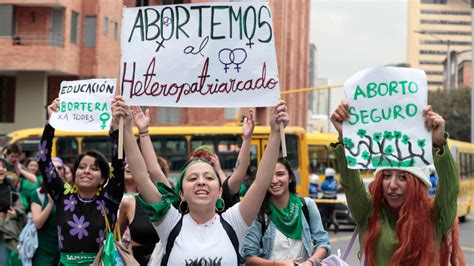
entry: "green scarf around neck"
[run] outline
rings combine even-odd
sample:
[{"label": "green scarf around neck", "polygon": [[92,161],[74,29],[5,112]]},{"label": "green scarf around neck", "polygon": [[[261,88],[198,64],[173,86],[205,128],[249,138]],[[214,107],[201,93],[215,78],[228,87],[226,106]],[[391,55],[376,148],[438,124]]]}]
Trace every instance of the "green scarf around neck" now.
[{"label": "green scarf around neck", "polygon": [[290,193],[289,201],[287,206],[283,209],[281,209],[277,206],[270,200],[271,220],[280,231],[287,237],[293,239],[302,239],[302,205],[301,201],[297,195]]}]

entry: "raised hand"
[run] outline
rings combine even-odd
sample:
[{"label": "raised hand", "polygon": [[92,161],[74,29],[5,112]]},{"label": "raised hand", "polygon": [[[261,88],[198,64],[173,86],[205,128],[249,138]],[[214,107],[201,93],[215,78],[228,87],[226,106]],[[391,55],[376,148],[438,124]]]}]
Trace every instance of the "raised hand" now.
[{"label": "raised hand", "polygon": [[249,111],[249,116],[244,118],[243,123],[243,128],[242,132],[244,140],[245,139],[251,139],[252,137],[255,125],[255,123],[253,115],[253,111]]},{"label": "raised hand", "polygon": [[435,146],[441,148],[446,144],[446,141],[444,137],[445,127],[445,121],[443,117],[437,113],[433,111],[432,112],[432,107],[433,106],[429,105],[423,109],[423,115],[425,119],[425,127],[426,127],[428,131],[432,132],[432,141]]},{"label": "raised hand", "polygon": [[335,128],[338,132],[339,136],[339,138],[342,138],[342,125],[345,120],[349,120],[350,116],[349,111],[349,106],[348,104],[344,99],[338,106],[332,114],[330,119]]},{"label": "raised hand", "polygon": [[52,103],[47,107],[48,117],[48,122],[49,120],[50,119],[53,112],[57,112],[58,111],[59,103],[59,98],[55,98],[57,99],[54,99]]},{"label": "raised hand", "polygon": [[273,111],[270,123],[271,128],[272,132],[279,133],[280,131],[280,127],[279,125],[281,121],[284,125],[285,128],[288,125],[289,121],[289,115],[287,111],[287,107],[285,101],[281,100],[280,101],[277,105]]},{"label": "raised hand", "polygon": [[124,127],[127,126],[131,126],[131,122],[132,120],[130,108],[125,103],[122,96],[118,95],[116,95],[112,101],[112,105],[111,106],[113,118],[112,121],[112,126],[114,129],[118,129],[118,128],[120,117],[123,117],[124,121]]},{"label": "raised hand", "polygon": [[137,106],[133,106],[131,107],[134,123],[135,121],[135,124],[139,130],[139,132],[142,132],[147,131],[150,124],[150,116],[149,109],[146,109],[145,114],[142,110],[141,107]]}]

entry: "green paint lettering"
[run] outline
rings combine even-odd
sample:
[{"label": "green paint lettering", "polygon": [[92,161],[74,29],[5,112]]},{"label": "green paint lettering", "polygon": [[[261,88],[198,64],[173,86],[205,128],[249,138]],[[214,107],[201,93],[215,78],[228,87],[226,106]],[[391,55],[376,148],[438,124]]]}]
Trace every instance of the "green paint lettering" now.
[{"label": "green paint lettering", "polygon": [[232,39],[233,35],[233,27],[234,23],[236,24],[239,30],[239,39],[242,39],[243,34],[242,25],[242,11],[240,6],[238,9],[237,15],[234,11],[233,7],[231,6],[230,5],[229,12],[229,17],[230,35],[230,39]]},{"label": "green paint lettering", "polygon": [[216,26],[223,24],[220,22],[215,22],[215,11],[217,10],[221,10],[228,9],[228,7],[226,6],[212,6],[211,9],[211,34],[210,38],[214,40],[220,39],[224,39],[226,37],[222,35],[218,36],[215,35],[215,30]]},{"label": "green paint lettering", "polygon": [[396,105],[393,107],[394,111],[393,119],[398,119],[399,116],[401,118],[404,119],[406,118],[400,113],[402,109],[403,108],[399,105]]},{"label": "green paint lettering", "polygon": [[401,81],[399,82],[402,86],[402,94],[405,95],[406,93],[406,86],[405,86],[407,82],[408,81]]},{"label": "green paint lettering", "polygon": [[377,89],[377,84],[373,82],[372,82],[368,84],[367,85],[367,96],[368,98],[372,98],[376,96],[377,94],[376,87]]},{"label": "green paint lettering", "polygon": [[361,86],[357,85],[354,97],[354,100],[357,100],[358,96],[360,96],[360,95],[364,97],[364,98],[368,97],[364,94],[364,91],[359,87]]},{"label": "green paint lettering", "polygon": [[[145,11],[145,22],[146,26],[145,37],[146,40],[155,40],[160,34],[160,28],[157,23],[160,19],[160,15],[158,11],[152,8],[146,8]],[[153,26],[156,30],[153,36],[151,29]],[[149,23],[151,17],[155,17],[153,18],[155,19],[150,22]]]},{"label": "green paint lettering", "polygon": [[138,28],[139,30],[141,41],[144,41],[144,32],[143,21],[143,17],[142,10],[140,9],[135,20],[134,25],[131,32],[129,37],[128,42],[131,42],[131,40],[136,29]]},{"label": "green paint lettering", "polygon": [[348,111],[350,115],[350,117],[349,121],[348,121],[350,125],[354,125],[358,123],[359,121],[359,116],[357,114],[355,107],[349,107],[349,110]]},{"label": "green paint lettering", "polygon": [[396,81],[391,81],[389,84],[389,94],[391,97],[393,93],[394,94],[398,93],[398,91],[396,89],[398,85],[398,82]]},{"label": "green paint lettering", "polygon": [[[162,9],[161,14],[161,18],[162,16],[160,27],[161,25],[161,36],[163,40],[168,40],[172,38],[174,34],[175,22],[175,16],[173,11],[171,7],[166,7]],[[171,23],[170,25],[166,26],[164,24],[164,19],[162,19],[166,17],[168,17],[168,18]],[[165,36],[165,31],[169,32],[168,33],[168,36]],[[164,15],[167,13],[169,13],[169,15]]]},{"label": "green paint lettering", "polygon": [[[387,110],[383,109],[382,110],[382,118],[385,120],[389,120],[391,116],[392,109],[390,108],[386,109]],[[387,115],[385,111],[389,112],[387,113]]]},{"label": "green paint lettering", "polygon": [[375,108],[371,110],[370,115],[370,119],[371,121],[376,123],[381,121],[381,117],[378,115],[373,114],[375,113],[379,110],[376,108]]},{"label": "green paint lettering", "polygon": [[202,37],[202,10],[205,9],[210,8],[210,5],[205,5],[207,6],[191,6],[190,9],[192,10],[196,10],[197,8],[199,16],[198,17],[198,36],[201,37]]},{"label": "green paint lettering", "polygon": [[[246,37],[248,40],[252,40],[255,34],[256,28],[257,16],[255,8],[252,6],[250,6],[245,10],[243,18],[244,33]],[[248,21],[248,17],[251,10],[252,12],[251,16],[253,17],[252,19],[252,23],[250,23]],[[249,25],[250,24],[251,28],[250,34],[249,34],[247,26]]]},{"label": "green paint lettering", "polygon": [[361,119],[362,124],[368,124],[368,121],[366,119],[369,117],[368,112],[367,110],[362,110],[360,111]]},{"label": "green paint lettering", "polygon": [[[385,96],[388,92],[388,85],[385,83],[380,83],[378,86],[378,95],[381,96]],[[383,88],[384,87],[386,88]]]},{"label": "green paint lettering", "polygon": [[[176,8],[176,21],[177,26],[176,33],[176,39],[179,39],[179,32],[182,32],[187,38],[191,37],[186,33],[186,31],[181,28],[188,23],[190,18],[190,14],[187,8],[183,7],[184,6],[177,5]],[[184,11],[185,17],[185,18],[184,22],[180,22],[180,10]]]},{"label": "green paint lettering", "polygon": [[273,32],[272,29],[271,24],[265,20],[262,19],[262,10],[268,11],[267,12],[269,19],[271,19],[271,13],[269,9],[265,6],[261,6],[258,13],[258,25],[259,29],[265,26],[268,30],[268,38],[264,39],[258,39],[259,41],[263,43],[267,43],[271,41]]},{"label": "green paint lettering", "polygon": [[417,92],[418,92],[419,88],[418,89],[418,84],[415,82],[411,81],[408,86],[408,88],[409,92],[413,94]]},{"label": "green paint lettering", "polygon": [[418,110],[418,107],[414,104],[411,103],[406,105],[406,109],[405,111],[408,117],[412,117],[416,115]]}]

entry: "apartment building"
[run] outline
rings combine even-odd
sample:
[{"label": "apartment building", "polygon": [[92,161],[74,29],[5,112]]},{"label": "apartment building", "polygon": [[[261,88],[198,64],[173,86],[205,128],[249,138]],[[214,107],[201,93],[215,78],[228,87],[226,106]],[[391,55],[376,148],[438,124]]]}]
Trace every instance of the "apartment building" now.
[{"label": "apartment building", "polygon": [[[459,0],[408,0],[408,9],[407,54],[407,60],[411,67],[422,69],[426,72],[428,80],[428,89],[434,89],[447,88],[443,82],[447,78],[443,71],[443,62],[447,57],[448,51],[462,51],[471,48],[471,7],[469,1]],[[452,76],[456,70],[456,67],[451,64],[450,70]],[[455,87],[451,81],[451,89]]]},{"label": "apartment building", "polygon": [[[115,78],[119,77],[120,47],[120,28],[123,5],[130,7],[137,6],[207,2],[217,1],[189,0],[84,0],[77,1],[58,0],[0,0],[0,67],[0,134],[18,129],[32,127],[43,127],[46,116],[46,106],[57,96],[60,83],[65,80],[96,78]],[[281,90],[304,88],[308,85],[309,43],[309,22],[310,0],[287,1],[283,0],[272,0],[270,4],[273,14],[274,30]],[[168,108],[152,108],[152,123],[162,125],[221,125],[239,120],[246,109],[221,108],[216,109]],[[283,97],[288,103],[291,115],[292,125],[306,126],[307,110],[307,96],[303,94],[291,94]],[[267,124],[271,114],[269,108],[257,108],[257,123]]]}]

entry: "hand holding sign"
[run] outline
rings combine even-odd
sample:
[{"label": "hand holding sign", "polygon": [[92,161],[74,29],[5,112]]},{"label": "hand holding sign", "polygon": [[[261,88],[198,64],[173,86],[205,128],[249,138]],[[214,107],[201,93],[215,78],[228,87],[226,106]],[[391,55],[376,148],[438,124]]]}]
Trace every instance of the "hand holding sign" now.
[{"label": "hand holding sign", "polygon": [[442,149],[443,147],[446,143],[446,141],[444,137],[445,129],[445,121],[443,117],[437,113],[434,112],[431,105],[427,105],[423,110],[423,115],[425,118],[425,126],[427,130],[432,132],[432,139],[433,145],[437,147]]}]

